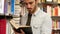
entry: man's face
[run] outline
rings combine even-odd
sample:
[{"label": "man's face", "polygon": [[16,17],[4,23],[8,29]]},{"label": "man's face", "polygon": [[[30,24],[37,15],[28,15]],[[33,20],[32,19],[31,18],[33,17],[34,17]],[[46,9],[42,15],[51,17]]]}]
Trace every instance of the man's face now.
[{"label": "man's face", "polygon": [[29,12],[33,12],[36,8],[35,9],[36,5],[36,1],[34,0],[24,0],[25,6]]}]

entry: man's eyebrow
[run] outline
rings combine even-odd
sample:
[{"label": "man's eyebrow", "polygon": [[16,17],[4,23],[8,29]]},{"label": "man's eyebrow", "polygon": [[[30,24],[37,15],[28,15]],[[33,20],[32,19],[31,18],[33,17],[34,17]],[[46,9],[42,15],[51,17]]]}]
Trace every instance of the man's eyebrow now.
[{"label": "man's eyebrow", "polygon": [[29,2],[31,4],[34,2]]}]

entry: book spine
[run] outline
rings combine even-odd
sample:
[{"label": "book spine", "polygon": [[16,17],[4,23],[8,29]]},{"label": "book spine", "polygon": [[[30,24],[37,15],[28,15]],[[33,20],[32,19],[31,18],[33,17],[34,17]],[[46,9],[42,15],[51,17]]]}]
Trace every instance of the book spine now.
[{"label": "book spine", "polygon": [[46,2],[52,2],[52,0],[46,0]]},{"label": "book spine", "polygon": [[58,3],[60,3],[60,0],[58,0]]},{"label": "book spine", "polygon": [[7,12],[7,7],[8,3],[7,0],[5,0],[4,3],[4,14],[8,13]]},{"label": "book spine", "polygon": [[6,19],[0,19],[0,34],[6,34]]},{"label": "book spine", "polygon": [[60,5],[58,8],[58,16],[60,16]]},{"label": "book spine", "polygon": [[52,16],[51,11],[51,6],[47,5],[47,13],[51,16]]},{"label": "book spine", "polygon": [[15,7],[14,9],[15,4],[15,0],[11,0],[11,14],[14,15]]},{"label": "book spine", "polygon": [[54,8],[55,12],[55,16],[58,16],[58,7],[56,7]]}]

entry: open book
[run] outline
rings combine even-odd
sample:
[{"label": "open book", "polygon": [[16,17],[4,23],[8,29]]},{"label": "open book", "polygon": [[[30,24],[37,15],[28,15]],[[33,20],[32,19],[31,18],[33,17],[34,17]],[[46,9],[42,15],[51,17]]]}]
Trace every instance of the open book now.
[{"label": "open book", "polygon": [[27,34],[32,34],[32,30],[30,26],[26,26],[22,25],[24,26],[16,24],[14,20],[10,20],[10,24],[12,25],[13,30],[19,33],[21,33],[20,30],[21,29]]}]

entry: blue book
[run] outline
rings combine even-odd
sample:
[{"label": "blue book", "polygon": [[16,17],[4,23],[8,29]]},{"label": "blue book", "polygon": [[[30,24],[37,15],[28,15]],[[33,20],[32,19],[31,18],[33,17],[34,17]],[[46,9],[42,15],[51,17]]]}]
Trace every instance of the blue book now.
[{"label": "blue book", "polygon": [[11,14],[14,15],[15,7],[14,9],[15,4],[15,0],[11,0]]}]

